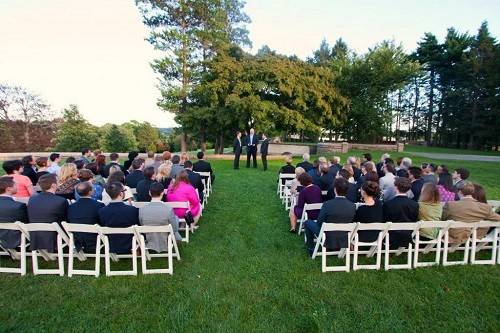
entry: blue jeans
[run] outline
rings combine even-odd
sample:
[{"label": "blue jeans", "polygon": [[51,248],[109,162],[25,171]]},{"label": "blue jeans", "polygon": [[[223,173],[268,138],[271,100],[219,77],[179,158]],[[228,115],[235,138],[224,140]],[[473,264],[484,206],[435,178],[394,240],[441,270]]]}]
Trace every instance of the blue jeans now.
[{"label": "blue jeans", "polygon": [[305,224],[306,244],[307,248],[311,255],[314,250],[314,236],[318,237],[322,226],[313,220],[308,220],[304,222],[306,223]]}]

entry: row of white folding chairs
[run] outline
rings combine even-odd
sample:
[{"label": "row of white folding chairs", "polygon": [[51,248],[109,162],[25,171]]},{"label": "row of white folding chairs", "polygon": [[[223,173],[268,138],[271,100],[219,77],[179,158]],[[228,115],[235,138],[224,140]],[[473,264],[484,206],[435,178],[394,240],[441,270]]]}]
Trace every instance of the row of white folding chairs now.
[{"label": "row of white folding chairs", "polygon": [[287,173],[280,173],[278,179],[277,190],[277,194],[282,201],[285,194],[286,182],[292,180],[296,178],[296,175],[293,173],[285,174]]},{"label": "row of white folding chairs", "polygon": [[[323,223],[316,244],[312,257],[314,259],[320,251],[322,258],[322,271],[350,271],[350,256],[353,255],[353,270],[366,269],[381,269],[382,251],[384,254],[384,270],[397,269],[408,269],[426,266],[437,265],[442,261],[443,266],[472,263],[470,264],[500,264],[500,247],[498,243],[499,239],[500,226],[499,222],[483,221],[475,223],[470,223],[451,221],[421,221],[414,223],[349,223],[345,224]],[[329,251],[325,246],[326,232],[347,232],[347,247],[336,251]],[[390,231],[407,231],[412,233],[413,243],[408,244],[408,248],[390,249]],[[465,244],[449,244],[449,230],[457,228],[468,229],[471,233]],[[377,239],[373,242],[360,242],[358,231],[370,231],[379,231]],[[438,235],[436,239],[429,240],[420,238],[420,230],[428,228],[438,228]],[[405,264],[390,264],[390,254],[400,255],[404,253],[408,254]],[[358,257],[361,253],[369,257],[376,255],[376,263],[368,265],[358,264]],[[345,265],[337,266],[327,265],[327,256],[336,256],[341,259],[345,258]],[[490,259],[477,259],[476,253],[482,250],[491,250]],[[419,261],[419,255],[427,253],[434,252],[435,256],[433,261]],[[480,240],[477,236],[478,228],[495,228]],[[462,260],[450,261],[449,254],[458,251],[464,251]],[[360,251],[360,247],[369,248]]]},{"label": "row of white folding chairs", "polygon": [[[20,251],[0,248],[0,256],[7,256],[20,261],[19,267],[0,267],[0,272],[26,275],[26,257],[31,255],[34,275],[47,274],[54,274],[62,276],[65,274],[64,265],[64,257],[68,257],[68,276],[79,275],[91,275],[98,277],[100,273],[100,258],[104,256],[106,276],[123,275],[137,275],[137,248],[141,250],[142,274],[154,274],[158,273],[173,274],[173,257],[180,261],[180,255],[171,225],[155,226],[133,226],[125,228],[116,228],[102,227],[98,225],[74,224],[62,222],[63,228],[57,223],[27,223],[16,222],[14,223],[0,223],[0,229],[4,230],[19,231],[21,239]],[[29,253],[27,252],[28,242],[30,238],[30,232],[39,232],[41,231],[57,233],[57,252],[51,254],[46,250],[34,250]],[[110,252],[109,236],[118,234],[127,234],[132,235],[132,249],[131,254],[117,254]],[[96,250],[93,254],[76,251],[74,232],[96,234]],[[166,235],[167,245],[167,253],[150,254],[146,245],[145,234],[158,233]],[[121,258],[132,258],[132,270],[111,270],[111,260],[117,261]],[[74,268],[74,260],[76,256],[81,262],[90,257],[95,258],[95,265],[93,270],[80,270]],[[147,269],[147,261],[154,257],[160,257],[167,258],[167,267],[158,269]],[[38,265],[38,256],[42,256],[47,261],[57,260],[59,266],[54,269],[40,269]],[[68,253],[64,253],[64,248],[68,248]],[[101,253],[103,247],[105,253]]]}]

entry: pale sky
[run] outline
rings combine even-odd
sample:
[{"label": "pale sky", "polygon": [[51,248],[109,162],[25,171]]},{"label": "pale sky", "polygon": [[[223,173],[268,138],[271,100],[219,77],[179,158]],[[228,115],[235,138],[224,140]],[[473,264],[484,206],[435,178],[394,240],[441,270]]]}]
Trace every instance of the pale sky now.
[{"label": "pale sky", "polygon": [[[134,0],[0,0],[0,82],[21,85],[41,95],[58,111],[70,104],[77,104],[80,110],[91,123],[101,125],[108,122],[121,123],[131,120],[148,121],[158,127],[174,126],[173,116],[158,109],[155,102],[159,96],[156,78],[149,64],[156,54],[144,39],[147,35],[147,28],[143,25]],[[413,50],[424,32],[431,31],[442,40],[448,27],[453,26],[463,32],[468,31],[474,34],[483,20],[488,20],[491,33],[498,38],[500,31],[500,1],[470,0],[408,0],[404,1],[374,0],[339,1],[333,0],[247,0],[246,12],[252,19],[249,29],[254,53],[265,43],[282,54],[295,54],[304,59],[312,54],[325,37],[330,44],[341,36],[359,54],[386,38],[402,43],[406,50]]]}]

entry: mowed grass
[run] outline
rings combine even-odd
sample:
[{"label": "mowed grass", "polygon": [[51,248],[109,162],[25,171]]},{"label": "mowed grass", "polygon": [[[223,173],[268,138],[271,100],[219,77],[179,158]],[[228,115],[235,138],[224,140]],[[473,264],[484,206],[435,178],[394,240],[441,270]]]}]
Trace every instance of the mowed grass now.
[{"label": "mowed grass", "polygon": [[[495,266],[436,267],[396,271],[361,271],[346,273],[321,273],[321,260],[310,260],[305,251],[303,238],[288,233],[288,216],[276,195],[276,178],[281,162],[272,160],[269,171],[250,169],[232,170],[230,161],[212,161],[217,178],[199,229],[192,237],[190,243],[180,245],[182,261],[175,261],[174,275],[144,275],[120,277],[76,277],[0,275],[0,332],[22,331],[130,332],[145,331],[193,332],[266,332],[399,331],[403,332],[426,331],[437,329],[447,331],[481,331],[498,332],[500,328],[499,306],[500,268]],[[474,178],[486,185],[488,190],[500,193],[496,182],[492,182],[497,165],[469,162]],[[125,259],[114,267],[125,269],[131,262]]]}]

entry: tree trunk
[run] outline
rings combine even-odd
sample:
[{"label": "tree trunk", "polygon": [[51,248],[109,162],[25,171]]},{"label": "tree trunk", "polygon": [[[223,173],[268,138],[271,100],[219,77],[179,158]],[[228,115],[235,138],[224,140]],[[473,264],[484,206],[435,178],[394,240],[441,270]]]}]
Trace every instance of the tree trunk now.
[{"label": "tree trunk", "polygon": [[427,117],[426,139],[426,140],[428,144],[431,142],[432,138],[432,125],[434,101],[434,97],[435,77],[435,73],[434,69],[431,69],[430,76],[430,82],[429,103],[429,107]]}]

